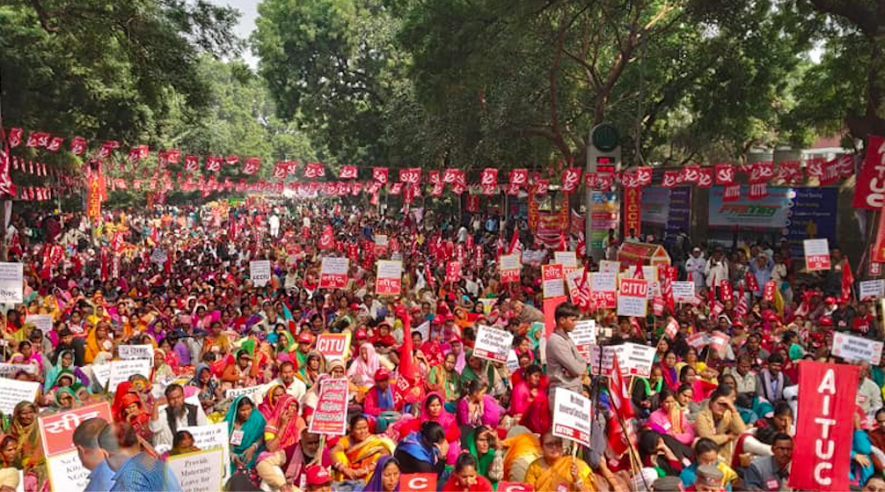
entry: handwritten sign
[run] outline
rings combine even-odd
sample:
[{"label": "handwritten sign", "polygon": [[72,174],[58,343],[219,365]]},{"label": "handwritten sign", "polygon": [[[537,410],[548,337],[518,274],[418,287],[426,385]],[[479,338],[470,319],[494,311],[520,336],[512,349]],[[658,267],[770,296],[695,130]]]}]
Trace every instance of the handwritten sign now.
[{"label": "handwritten sign", "polygon": [[883,346],[883,342],[868,339],[851,335],[841,332],[835,332],[833,337],[832,348],[832,354],[848,361],[866,361],[873,365],[879,365]]},{"label": "handwritten sign", "polygon": [[815,271],[828,270],[831,268],[830,261],[830,254],[828,245],[828,241],[825,237],[821,239],[807,239],[803,241],[806,265],[807,271]]},{"label": "handwritten sign", "polygon": [[600,260],[599,267],[599,272],[604,273],[612,273],[616,274],[619,273],[621,268],[620,261]]},{"label": "handwritten sign", "polygon": [[343,289],[347,284],[347,277],[349,266],[349,259],[337,257],[323,257],[321,263],[321,271],[320,275],[319,288],[334,289]]},{"label": "handwritten sign", "polygon": [[553,421],[552,432],[556,436],[575,441],[585,446],[590,446],[592,404],[589,399],[580,394],[557,386],[555,390],[555,406],[553,414]]},{"label": "handwritten sign", "polygon": [[395,296],[400,295],[401,291],[402,261],[386,260],[378,260],[377,265],[377,270],[375,290],[377,295],[386,295]]},{"label": "handwritten sign", "polygon": [[130,360],[110,361],[109,388],[113,389],[120,384],[127,381],[133,375],[138,374],[149,378],[153,361],[144,359],[134,359]]},{"label": "handwritten sign", "polygon": [[695,284],[691,281],[674,281],[671,283],[675,303],[690,303],[694,301],[695,297]]},{"label": "handwritten sign", "polygon": [[46,314],[32,314],[27,316],[26,322],[32,324],[42,332],[45,333],[52,331],[53,325],[52,315]]},{"label": "handwritten sign", "polygon": [[622,316],[645,317],[647,314],[648,289],[648,282],[641,279],[622,278],[621,280],[617,309],[618,316]]},{"label": "handwritten sign", "polygon": [[252,260],[250,263],[250,278],[254,287],[263,287],[271,280],[271,268],[269,260]]},{"label": "handwritten sign", "polygon": [[885,297],[885,280],[878,279],[876,280],[861,281],[859,285],[859,294],[861,301],[866,300],[877,299]]},{"label": "handwritten sign", "polygon": [[559,264],[542,265],[542,286],[544,298],[560,297],[566,295],[565,289],[564,278],[563,265]]},{"label": "handwritten sign", "polygon": [[0,377],[12,378],[20,371],[30,374],[36,374],[38,368],[36,364],[22,364],[0,363]]},{"label": "handwritten sign", "polygon": [[498,257],[499,272],[501,283],[518,283],[520,279],[521,264],[519,254],[512,254],[510,255],[502,255]]},{"label": "handwritten sign", "polygon": [[99,417],[110,423],[113,421],[109,402],[101,402],[94,404],[63,412],[38,417],[38,424],[44,450],[47,456],[53,456],[77,450],[72,440],[75,429],[82,422],[89,419]]},{"label": "handwritten sign", "polygon": [[616,289],[617,283],[617,274],[610,272],[596,272],[591,274],[590,280],[591,284],[591,299],[599,309],[614,309],[617,304],[617,293]]},{"label": "handwritten sign", "polygon": [[318,434],[335,435],[344,435],[347,429],[346,416],[347,412],[348,392],[348,383],[346,379],[326,379],[321,382],[319,399],[309,427],[309,432]]},{"label": "handwritten sign", "polygon": [[593,346],[596,345],[597,333],[595,320],[583,320],[576,322],[574,330],[568,333],[569,336],[575,344],[585,361],[590,362],[590,354]]},{"label": "handwritten sign", "polygon": [[22,263],[16,263],[0,262],[0,303],[19,304],[23,302],[23,268]]},{"label": "handwritten sign", "polygon": [[0,411],[8,415],[12,415],[15,405],[23,401],[35,401],[41,385],[37,382],[26,381],[22,381],[11,379],[0,379]]},{"label": "handwritten sign", "polygon": [[316,350],[319,352],[329,361],[344,359],[347,357],[350,344],[350,340],[351,332],[338,334],[324,333],[317,337]]},{"label": "handwritten sign", "polygon": [[476,336],[475,348],[473,354],[477,357],[495,362],[506,363],[508,357],[508,353],[511,349],[514,336],[509,332],[485,326],[480,326]]},{"label": "handwritten sign", "polygon": [[153,361],[153,347],[150,345],[118,345],[118,354],[120,359],[127,360],[144,359]]},{"label": "handwritten sign", "polygon": [[213,492],[224,489],[222,485],[223,469],[229,468],[224,460],[224,453],[222,449],[213,449],[174,456],[170,456],[167,460],[167,465],[172,473],[176,478],[183,492]]},{"label": "handwritten sign", "polygon": [[633,343],[625,343],[626,348],[623,351],[623,359],[621,354],[619,354],[619,361],[624,360],[621,364],[626,365],[626,369],[630,375],[649,378],[654,359],[657,348]]}]

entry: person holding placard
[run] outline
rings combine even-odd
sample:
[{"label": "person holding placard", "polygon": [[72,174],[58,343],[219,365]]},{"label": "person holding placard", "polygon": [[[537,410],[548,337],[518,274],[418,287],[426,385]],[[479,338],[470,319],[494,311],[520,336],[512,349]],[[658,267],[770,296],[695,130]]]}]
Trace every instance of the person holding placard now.
[{"label": "person holding placard", "polygon": [[535,491],[552,491],[565,490],[579,492],[590,492],[596,490],[595,477],[592,471],[584,461],[565,455],[563,439],[554,435],[550,432],[545,432],[541,437],[542,456],[530,464],[525,474],[525,482],[533,486]]}]

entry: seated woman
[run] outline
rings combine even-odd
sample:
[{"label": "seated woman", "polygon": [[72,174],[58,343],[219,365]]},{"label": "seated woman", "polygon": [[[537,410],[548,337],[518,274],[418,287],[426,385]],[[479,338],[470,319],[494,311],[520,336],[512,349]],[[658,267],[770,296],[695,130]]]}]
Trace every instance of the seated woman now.
[{"label": "seated woman", "polygon": [[277,405],[271,418],[267,420],[267,424],[264,429],[265,452],[260,453],[256,467],[259,476],[267,486],[275,490],[285,487],[287,483],[283,468],[287,460],[286,456],[288,451],[298,443],[302,430],[305,426],[304,420],[300,417],[298,401],[290,395],[284,394],[277,400]]},{"label": "seated woman", "polygon": [[264,447],[264,442],[262,437],[266,423],[265,419],[247,396],[241,395],[234,400],[229,408],[225,418],[228,428],[231,456],[230,473],[234,474],[238,468],[249,470],[254,468],[256,461]]},{"label": "seated woman", "polygon": [[374,383],[374,377],[380,366],[379,360],[374,347],[371,343],[366,342],[361,345],[347,373],[348,379],[364,392],[368,390]]},{"label": "seated woman", "polygon": [[283,384],[272,384],[267,391],[262,401],[258,406],[259,411],[266,421],[272,418],[274,412],[281,397],[286,393]]},{"label": "seated woman", "polygon": [[525,475],[525,483],[533,486],[535,491],[551,491],[566,490],[580,492],[589,492],[597,490],[593,473],[585,462],[564,454],[563,439],[548,432],[541,436],[542,456],[530,464]]},{"label": "seated woman", "polygon": [[324,372],[324,365],[325,361],[322,355],[317,351],[310,351],[306,357],[306,361],[303,367],[300,368],[296,376],[304,382],[307,389],[310,389]]},{"label": "seated woman", "polygon": [[719,458],[719,445],[710,439],[702,438],[697,440],[694,447],[694,458],[691,465],[683,469],[680,475],[680,479],[685,487],[689,487],[694,485],[697,478],[697,467],[704,465],[709,465],[714,466],[724,474],[722,486],[727,491],[732,491],[732,485],[738,478],[737,473],[725,462]]},{"label": "seated woman", "polygon": [[680,459],[691,457],[691,446],[694,439],[694,431],[684,411],[680,409],[675,396],[669,389],[663,388],[659,396],[661,401],[660,408],[650,414],[648,421],[646,425],[652,430],[662,434],[667,445]]},{"label": "seated woman", "polygon": [[503,479],[504,457],[504,452],[499,449],[498,440],[496,435],[492,428],[481,426],[476,428],[467,438],[467,451],[477,460],[477,470],[480,476],[487,478],[493,485],[497,489],[497,483]]},{"label": "seated woman", "polygon": [[757,420],[754,426],[741,435],[736,442],[731,466],[741,469],[746,468],[753,459],[760,456],[773,456],[772,447],[774,436],[780,432],[791,436],[794,435],[792,409],[786,401],[780,401],[775,405],[772,417]]},{"label": "seated woman", "polygon": [[679,476],[683,467],[682,463],[670,449],[666,444],[661,434],[657,432],[649,430],[641,433],[638,438],[637,445],[640,460],[643,467],[649,467],[657,469],[659,476]]},{"label": "seated woman", "polygon": [[369,433],[369,421],[364,415],[357,415],[350,419],[349,433],[338,440],[331,451],[334,473],[336,481],[347,480],[362,480],[367,482],[371,477],[376,462],[381,456],[393,454],[396,445],[388,438],[375,435]]},{"label": "seated woman", "polygon": [[736,441],[747,429],[733,402],[736,392],[731,386],[721,385],[711,395],[707,405],[698,415],[696,422],[696,429],[698,437],[706,437],[711,439],[723,448],[720,454],[726,462],[731,462],[733,448],[732,441]]},{"label": "seated woman", "polygon": [[440,476],[445,469],[446,464],[443,458],[448,455],[449,447],[445,432],[440,424],[436,422],[424,422],[419,431],[408,434],[399,444],[396,448],[394,456],[400,463],[401,473],[434,473]]},{"label": "seated woman", "polygon": [[194,436],[188,430],[179,430],[173,438],[172,447],[168,453],[169,456],[175,456],[199,451],[199,448],[195,444]]},{"label": "seated woman", "polygon": [[461,451],[460,438],[460,430],[453,415],[445,411],[443,399],[439,393],[431,393],[425,397],[421,410],[420,418],[403,419],[392,425],[387,434],[398,441],[400,436],[404,437],[410,433],[419,431],[422,423],[426,421],[439,423],[445,431],[447,440],[449,444],[449,450],[445,460],[448,465],[454,465],[455,460]]},{"label": "seated woman", "polygon": [[647,418],[650,413],[659,405],[661,391],[664,388],[663,371],[659,364],[652,367],[649,378],[639,378],[633,385],[633,389],[631,395],[631,400],[639,418]]},{"label": "seated woman", "polygon": [[384,456],[379,459],[377,463],[371,479],[362,490],[362,492],[399,492],[401,471],[398,460],[391,456]]},{"label": "seated woman", "polygon": [[456,369],[457,356],[450,351],[445,357],[442,365],[432,367],[425,384],[427,391],[431,392],[435,392],[444,396],[446,402],[453,402],[458,399],[461,386],[461,375]]},{"label": "seated woman", "polygon": [[693,392],[693,401],[697,403],[706,399],[709,395],[718,386],[698,377],[697,371],[691,365],[684,365],[680,371],[680,383],[692,385]]},{"label": "seated woman", "polygon": [[524,372],[524,378],[514,386],[510,403],[509,415],[513,416],[514,420],[520,421],[524,415],[528,412],[531,404],[536,398],[542,398],[547,401],[545,389],[541,384],[542,372],[542,368],[534,364],[527,367]]},{"label": "seated woman", "polygon": [[458,420],[459,424],[471,427],[476,427],[482,425],[486,425],[496,428],[503,414],[503,410],[494,398],[486,394],[486,386],[479,380],[474,379],[465,382],[463,391],[464,395],[458,404]]},{"label": "seated woman", "polygon": [[484,477],[478,473],[476,458],[469,454],[463,454],[458,457],[451,476],[441,489],[442,492],[493,492],[493,485]]}]

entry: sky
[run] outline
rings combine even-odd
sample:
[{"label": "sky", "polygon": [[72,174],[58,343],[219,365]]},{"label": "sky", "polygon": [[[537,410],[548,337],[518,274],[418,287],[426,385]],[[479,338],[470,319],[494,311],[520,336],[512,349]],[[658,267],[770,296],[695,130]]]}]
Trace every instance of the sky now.
[{"label": "sky", "polygon": [[[236,34],[241,38],[247,40],[255,28],[255,22],[257,15],[257,6],[261,0],[209,0],[214,4],[222,6],[229,6],[239,10],[240,14],[239,23],[236,30]],[[257,66],[257,59],[247,47],[244,51],[242,57],[254,70]]]}]

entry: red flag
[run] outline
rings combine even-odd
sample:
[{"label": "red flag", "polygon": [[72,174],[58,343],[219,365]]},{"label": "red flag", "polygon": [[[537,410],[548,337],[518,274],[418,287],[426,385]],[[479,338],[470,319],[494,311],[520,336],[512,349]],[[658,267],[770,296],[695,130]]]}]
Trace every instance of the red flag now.
[{"label": "red flag", "polygon": [[513,254],[517,253],[521,255],[523,248],[519,238],[518,232],[518,228],[514,227],[513,235],[510,243],[509,250],[509,254]]},{"label": "red flag", "polygon": [[621,424],[615,412],[612,413],[608,420],[607,431],[607,443],[611,451],[616,457],[620,457],[627,452],[630,446],[629,442],[630,440],[629,436]]},{"label": "red flag", "polygon": [[845,257],[843,265],[841,285],[841,302],[848,302],[851,298],[851,290],[854,283],[854,279],[849,261]]},{"label": "red flag", "polygon": [[745,279],[747,287],[750,291],[754,293],[759,292],[760,288],[757,280],[755,276],[748,270],[745,275]]},{"label": "red flag", "polygon": [[636,272],[634,276],[635,279],[644,279],[642,259],[638,260],[637,259]]},{"label": "red flag", "polygon": [[796,490],[836,491],[849,489],[849,476],[856,404],[857,383],[860,367],[851,365],[821,363],[804,360],[799,363],[799,401],[803,402],[799,407],[793,451],[789,487]]},{"label": "red flag", "polygon": [[621,372],[617,354],[613,354],[612,371],[609,381],[609,391],[611,398],[613,408],[620,418],[626,421],[634,417],[631,401],[631,397],[629,387],[626,383]]},{"label": "red flag", "polygon": [[866,157],[858,175],[853,202],[853,208],[865,208],[876,211],[880,210],[885,202],[885,195],[879,186],[885,174],[885,137],[869,135],[868,146],[866,150]]}]

